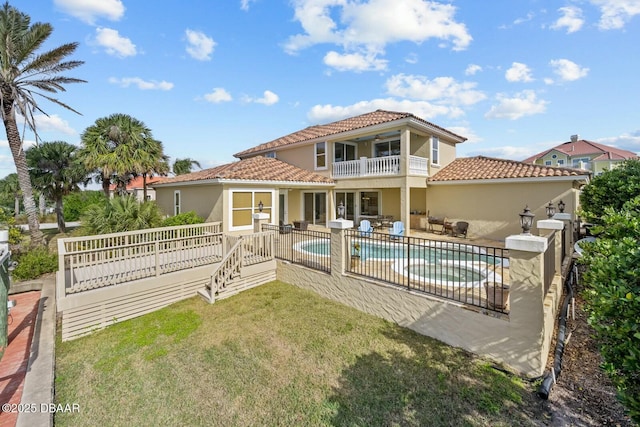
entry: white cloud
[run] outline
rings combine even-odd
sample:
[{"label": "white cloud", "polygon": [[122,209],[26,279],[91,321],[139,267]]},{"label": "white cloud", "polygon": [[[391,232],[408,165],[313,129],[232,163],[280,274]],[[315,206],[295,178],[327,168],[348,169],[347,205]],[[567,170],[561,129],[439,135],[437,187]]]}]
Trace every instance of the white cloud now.
[{"label": "white cloud", "polygon": [[91,25],[95,23],[96,19],[103,17],[110,20],[115,21],[119,20],[124,14],[125,8],[120,0],[54,0],[54,4],[66,13],[75,17]]},{"label": "white cloud", "polygon": [[618,136],[602,138],[597,139],[596,142],[616,147],[638,153],[640,150],[640,130],[629,133],[624,133]]},{"label": "white cloud", "polygon": [[223,88],[214,88],[212,92],[204,95],[205,100],[212,103],[218,103],[227,102],[232,100],[232,96]]},{"label": "white cloud", "polygon": [[471,129],[465,126],[447,126],[447,130],[448,130],[456,134],[468,138],[465,142],[465,146],[483,141],[483,138],[478,135]]},{"label": "white cloud", "polygon": [[557,9],[562,16],[553,24],[551,26],[552,29],[561,30],[565,27],[568,34],[579,31],[584,24],[584,20],[582,16],[582,11],[580,8],[573,6],[568,6]]},{"label": "white cloud", "polygon": [[549,64],[552,68],[554,73],[559,76],[562,81],[575,81],[588,75],[589,69],[585,67],[581,67],[577,64],[569,60],[565,59],[558,59],[556,60],[551,60]]},{"label": "white cloud", "polygon": [[250,6],[250,4],[256,1],[257,0],[242,0],[240,1],[241,5],[240,6],[242,10],[247,11],[249,10]]},{"label": "white cloud", "polygon": [[435,105],[429,102],[425,101],[399,100],[394,98],[385,98],[358,102],[354,104],[346,106],[336,106],[329,104],[313,106],[307,115],[310,121],[314,123],[324,123],[366,113],[378,109],[382,109],[394,111],[409,111],[416,116],[427,119],[431,119],[437,116],[443,116],[458,117],[464,114],[460,108]]},{"label": "white cloud", "polygon": [[39,134],[44,131],[45,132],[56,132],[63,133],[69,135],[76,135],[77,133],[69,124],[66,120],[63,120],[59,115],[53,114],[48,116],[43,114],[39,114],[34,116],[36,124],[36,128]]},{"label": "white cloud", "polygon": [[517,62],[513,62],[511,67],[506,71],[505,76],[506,80],[510,82],[529,82],[533,81],[531,74],[531,69],[525,64]]},{"label": "white cloud", "polygon": [[498,104],[491,107],[491,109],[485,114],[485,118],[490,119],[504,119],[515,120],[527,116],[544,113],[546,109],[547,101],[537,99],[535,92],[530,90],[526,90],[516,94],[513,98],[503,94],[497,94]]},{"label": "white cloud", "polygon": [[523,23],[531,21],[536,16],[534,12],[528,12],[526,16],[524,17],[518,18],[514,20],[511,24],[504,24],[499,26],[500,29],[506,29],[511,28],[517,25],[523,24]]},{"label": "white cloud", "polygon": [[169,82],[164,81],[158,81],[154,80],[148,81],[142,79],[138,77],[127,77],[118,79],[114,77],[110,77],[108,81],[113,84],[116,84],[122,87],[128,87],[134,85],[138,87],[138,89],[145,90],[160,90],[167,91],[173,88],[174,84]]},{"label": "white cloud", "polygon": [[[37,145],[35,140],[24,140],[23,143],[23,147],[25,150],[33,146]],[[3,147],[9,148],[8,140],[4,139],[5,140],[0,140],[0,147],[5,148]],[[12,160],[10,161],[13,162],[13,158],[12,156],[10,157],[6,157]],[[0,157],[4,157],[5,156],[0,156]],[[14,171],[15,173],[15,168]]]},{"label": "white cloud", "polygon": [[598,26],[601,30],[622,29],[629,20],[640,13],[640,0],[589,0],[592,4],[600,8],[601,16]]},{"label": "white cloud", "polygon": [[216,45],[215,41],[202,32],[187,29],[185,32],[188,44],[186,50],[192,58],[203,61],[211,59],[211,55]]},{"label": "white cloud", "polygon": [[452,50],[463,50],[467,48],[472,39],[464,24],[456,21],[454,17],[456,10],[454,6],[426,0],[373,0],[366,2],[347,0],[294,0],[295,20],[299,21],[305,32],[289,37],[284,47],[287,52],[292,54],[316,44],[329,43],[343,47],[346,54],[365,51],[370,54],[381,54],[387,44],[404,41],[420,43],[433,38],[438,39],[452,46]]},{"label": "white cloud", "polygon": [[413,53],[410,53],[406,56],[405,61],[410,64],[417,64],[419,59],[417,54]]},{"label": "white cloud", "polygon": [[325,64],[340,71],[353,71],[357,72],[368,71],[379,71],[386,70],[388,61],[386,60],[377,59],[374,54],[366,54],[364,55],[360,53],[342,54],[334,51],[330,51],[325,55],[324,60]]},{"label": "white cloud", "polygon": [[485,99],[486,95],[482,92],[474,89],[477,84],[473,82],[458,82],[451,77],[438,77],[431,80],[423,76],[399,74],[390,77],[386,82],[387,93],[393,96],[428,101],[439,101],[446,104],[457,105],[472,105]]},{"label": "white cloud", "polygon": [[280,100],[279,99],[278,95],[271,91],[267,90],[265,90],[263,94],[263,96],[264,97],[255,99],[247,98],[248,101],[251,102],[267,105],[267,106],[272,105],[278,102]]},{"label": "white cloud", "polygon": [[482,71],[482,67],[476,64],[469,64],[465,70],[465,75],[474,75],[479,72]]},{"label": "white cloud", "polygon": [[106,28],[96,28],[96,40],[98,44],[104,48],[109,55],[121,57],[133,56],[136,55],[136,46],[128,38],[120,36],[117,30]]}]

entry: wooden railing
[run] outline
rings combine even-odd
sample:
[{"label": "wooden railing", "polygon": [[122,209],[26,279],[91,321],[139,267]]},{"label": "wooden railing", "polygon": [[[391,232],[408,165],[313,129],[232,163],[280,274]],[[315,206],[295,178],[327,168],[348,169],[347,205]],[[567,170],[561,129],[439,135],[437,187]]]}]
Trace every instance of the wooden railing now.
[{"label": "wooden railing", "polygon": [[62,298],[69,294],[118,284],[209,264],[221,261],[223,253],[222,243],[221,222],[151,229],[131,232],[63,239],[58,240],[59,271],[64,273],[64,281],[58,284],[57,297]]}]

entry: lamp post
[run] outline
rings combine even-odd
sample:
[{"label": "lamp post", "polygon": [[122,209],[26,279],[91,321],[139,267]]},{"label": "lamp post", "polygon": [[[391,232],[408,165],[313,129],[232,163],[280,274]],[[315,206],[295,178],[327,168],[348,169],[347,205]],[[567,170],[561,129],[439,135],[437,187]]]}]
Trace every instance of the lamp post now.
[{"label": "lamp post", "polygon": [[558,203],[558,208],[560,213],[564,213],[565,205],[565,204],[561,199]]},{"label": "lamp post", "polygon": [[527,207],[526,205],[523,212],[519,214],[520,218],[520,224],[523,231],[522,235],[523,234],[528,235],[532,234],[530,232],[533,222],[533,218],[536,216],[535,215],[529,211],[528,205]]},{"label": "lamp post", "polygon": [[262,213],[264,206],[263,202],[260,200],[258,204],[258,209],[260,213]]},{"label": "lamp post", "polygon": [[344,219],[345,211],[345,207],[342,201],[340,201],[340,203],[337,209],[338,220],[339,219]]},{"label": "lamp post", "polygon": [[555,214],[555,207],[552,202],[551,200],[548,205],[545,208],[547,216],[550,220]]}]

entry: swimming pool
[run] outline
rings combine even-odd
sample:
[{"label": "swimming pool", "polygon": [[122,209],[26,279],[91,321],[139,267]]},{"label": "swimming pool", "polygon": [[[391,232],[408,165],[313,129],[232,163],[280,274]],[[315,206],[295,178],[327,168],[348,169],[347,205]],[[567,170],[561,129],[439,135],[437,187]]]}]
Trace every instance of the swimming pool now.
[{"label": "swimming pool", "polygon": [[[407,245],[399,243],[379,242],[362,239],[353,241],[361,247],[358,253],[363,261],[369,260],[388,261],[398,259],[427,260],[439,263],[447,261],[457,261],[482,262],[495,265],[508,262],[506,259],[489,255],[481,248],[476,246],[443,242],[430,242],[426,245],[409,245],[409,256],[407,257]],[[330,239],[314,239],[295,244],[294,249],[300,252],[316,256],[329,256],[330,248]],[[357,254],[352,246],[352,255]]]},{"label": "swimming pool", "polygon": [[[501,281],[501,277],[492,270],[499,265],[508,266],[508,259],[489,255],[481,248],[476,246],[445,242],[429,242],[424,245],[409,245],[409,252],[407,257],[407,244],[384,242],[378,242],[365,239],[354,240],[360,247],[359,253],[361,261],[385,261],[393,263],[391,268],[397,273],[408,277],[412,280],[423,281],[444,286],[465,287],[481,287],[485,281]],[[316,239],[298,243],[293,248],[297,251],[315,256],[328,257],[330,250],[330,243],[328,239]],[[352,243],[351,255],[357,254]]]}]

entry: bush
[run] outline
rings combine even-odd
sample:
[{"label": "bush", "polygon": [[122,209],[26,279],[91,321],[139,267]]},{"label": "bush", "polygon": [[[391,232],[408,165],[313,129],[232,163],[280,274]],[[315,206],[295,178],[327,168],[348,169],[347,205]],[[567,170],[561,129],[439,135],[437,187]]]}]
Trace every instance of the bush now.
[{"label": "bush", "polygon": [[14,217],[10,215],[11,214],[0,207],[0,228],[9,229],[9,244],[16,245],[20,243],[23,237],[22,233],[22,229],[18,226],[16,226],[16,222]]},{"label": "bush", "polygon": [[63,214],[65,222],[74,221],[78,221],[82,215],[90,205],[104,203],[106,200],[103,191],[84,191],[72,193],[63,197]]},{"label": "bush", "polygon": [[609,207],[617,211],[621,210],[624,204],[640,194],[640,160],[627,160],[617,167],[593,178],[589,185],[585,186],[580,197],[581,207],[587,220],[596,224],[602,224],[602,217],[605,213],[605,208]]},{"label": "bush", "polygon": [[57,271],[58,265],[58,258],[57,254],[50,252],[46,247],[40,247],[24,253],[25,254],[18,254],[16,258],[18,264],[12,273],[12,278],[15,280],[29,280],[34,279],[44,274]]},{"label": "bush", "polygon": [[196,214],[193,210],[188,212],[184,212],[174,216],[170,217],[164,219],[161,225],[163,227],[184,225],[204,223],[204,219]]},{"label": "bush", "polygon": [[88,235],[103,234],[138,230],[150,228],[159,227],[162,221],[162,215],[159,208],[155,202],[151,201],[139,202],[134,196],[128,195],[127,196],[115,197],[105,202],[89,206],[81,218],[83,231]]},{"label": "bush", "polygon": [[586,247],[581,262],[589,266],[583,276],[586,289],[584,293],[589,322],[594,328],[601,353],[605,362],[603,366],[617,388],[620,399],[636,422],[640,422],[640,326],[637,321],[640,317],[640,275],[637,267],[640,263],[640,195],[622,205],[622,209],[618,210],[613,207],[604,207],[601,219],[602,226],[598,226],[595,230],[599,238],[593,243]]}]

